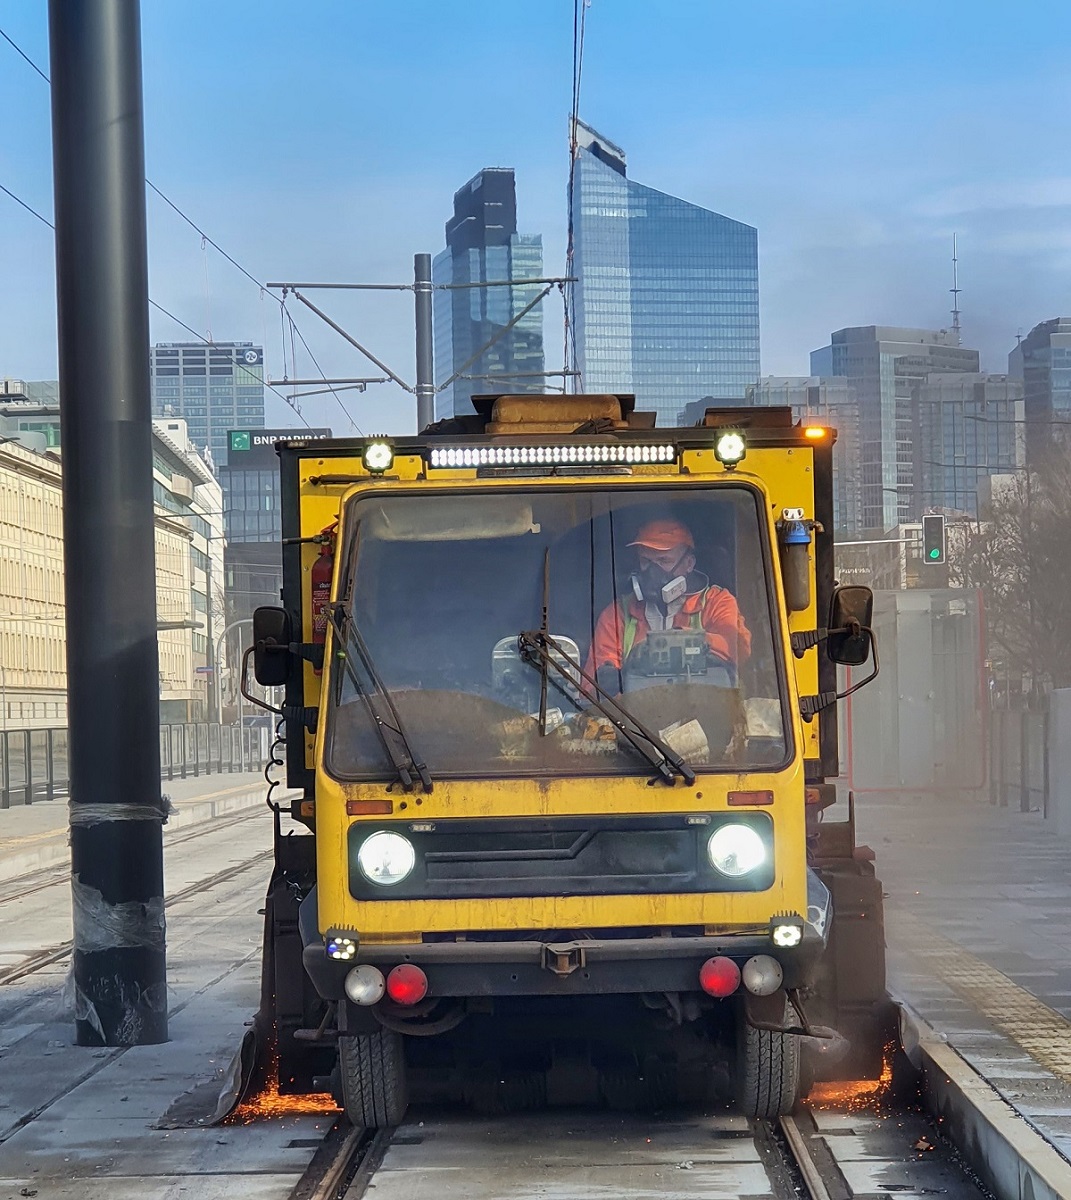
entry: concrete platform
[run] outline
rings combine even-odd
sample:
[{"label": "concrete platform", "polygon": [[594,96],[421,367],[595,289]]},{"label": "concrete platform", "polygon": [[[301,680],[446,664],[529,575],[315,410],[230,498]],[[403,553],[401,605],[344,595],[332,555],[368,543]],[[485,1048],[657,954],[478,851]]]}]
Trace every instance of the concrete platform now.
[{"label": "concrete platform", "polygon": [[858,837],[874,849],[885,893],[890,991],[922,1015],[944,1040],[996,1088],[1005,1101],[1065,1157],[1071,1159],[1071,867],[1071,839],[1057,837],[1040,815],[992,807],[986,799],[965,796],[864,794],[856,799]]}]

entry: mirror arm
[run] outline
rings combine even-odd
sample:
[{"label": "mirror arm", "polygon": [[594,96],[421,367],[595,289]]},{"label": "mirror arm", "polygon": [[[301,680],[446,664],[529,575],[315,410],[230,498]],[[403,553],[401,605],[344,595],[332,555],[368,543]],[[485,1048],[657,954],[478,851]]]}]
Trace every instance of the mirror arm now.
[{"label": "mirror arm", "polygon": [[835,703],[839,697],[835,691],[818,693],[817,695],[800,696],[800,712],[805,721],[810,722],[817,713]]},{"label": "mirror arm", "polygon": [[791,632],[790,637],[790,643],[792,651],[796,658],[802,658],[806,651],[816,646],[828,637],[830,631],[826,629],[817,629],[801,632]]},{"label": "mirror arm", "polygon": [[309,707],[284,705],[282,711],[287,722],[296,721],[306,730],[313,735],[317,732],[319,708]]},{"label": "mirror arm", "polygon": [[877,646],[877,640],[872,629],[861,627],[858,632],[870,634],[870,647],[874,662],[874,668],[870,675],[855,683],[844,692],[837,695],[838,700],[846,698],[871,682],[876,678],[880,670],[880,665]]},{"label": "mirror arm", "polygon": [[[283,710],[266,703],[258,697],[251,694],[248,689],[248,664],[255,651],[255,647],[248,647],[243,654],[240,678],[240,688],[242,696],[251,703],[260,708],[280,716],[284,715]],[[288,650],[288,647],[270,647],[275,648]]]},{"label": "mirror arm", "polygon": [[790,637],[790,643],[794,656],[801,659],[806,651],[818,645],[832,634],[848,633],[853,634],[868,631],[857,625],[850,625],[831,629],[825,628],[799,632],[791,632]]},{"label": "mirror arm", "polygon": [[[843,632],[864,633],[870,634],[870,646],[874,661],[874,669],[867,677],[853,684],[843,692],[828,691],[813,695],[800,697],[800,712],[805,721],[810,722],[817,713],[839,701],[847,698],[874,680],[880,671],[880,665],[877,647],[877,640],[872,630],[866,627],[857,627],[853,629],[847,629]],[[828,635],[829,631],[813,631]],[[812,645],[821,639],[816,638]],[[812,636],[806,633],[806,637]]]},{"label": "mirror arm", "polygon": [[[300,659],[309,663],[318,670],[322,670],[324,661],[324,643],[304,643],[292,642],[285,648],[289,653]],[[273,646],[267,645],[264,649],[273,650]]]}]

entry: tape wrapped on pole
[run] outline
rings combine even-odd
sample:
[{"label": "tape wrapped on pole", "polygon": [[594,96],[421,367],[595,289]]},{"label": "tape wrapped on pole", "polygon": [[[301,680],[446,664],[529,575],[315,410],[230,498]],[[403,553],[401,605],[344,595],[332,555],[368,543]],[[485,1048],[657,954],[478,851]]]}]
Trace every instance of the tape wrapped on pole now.
[{"label": "tape wrapped on pole", "polygon": [[146,901],[109,902],[98,889],[83,884],[77,875],[72,877],[74,944],[79,951],[91,953],[113,949],[160,948],[165,944],[164,902],[162,896]]},{"label": "tape wrapped on pole", "polygon": [[80,803],[76,801],[69,802],[69,820],[71,825],[90,826],[112,821],[136,821],[155,820],[165,824],[174,808],[168,796],[163,796],[161,806],[121,803]]}]

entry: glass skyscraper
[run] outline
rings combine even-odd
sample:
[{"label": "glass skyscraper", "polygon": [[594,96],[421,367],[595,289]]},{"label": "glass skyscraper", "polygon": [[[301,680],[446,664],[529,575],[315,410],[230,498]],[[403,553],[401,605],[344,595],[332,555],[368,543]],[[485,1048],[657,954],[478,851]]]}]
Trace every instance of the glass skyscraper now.
[{"label": "glass skyscraper", "polygon": [[860,498],[860,530],[885,531],[918,519],[922,500],[918,467],[919,435],[919,385],[935,372],[979,373],[979,351],[960,347],[954,331],[867,326],[842,329],[832,334],[830,345],[811,353],[812,376],[846,378],[854,393],[859,412]]},{"label": "glass skyscraper", "polygon": [[661,423],[674,423],[681,409],[705,396],[743,400],[745,388],[759,377],[759,333],[757,229],[627,179],[624,151],[579,121],[572,203],[575,342],[582,389],[588,393],[636,393],[638,410],[657,411]]},{"label": "glass skyscraper", "polygon": [[[461,376],[436,396],[436,418],[473,413],[471,395],[493,391],[540,392],[545,389],[542,304],[538,304],[507,332],[501,332],[539,293],[540,287],[463,287],[433,292],[435,378],[441,384],[460,370]],[[515,180],[512,168],[485,168],[454,194],[454,214],[446,226],[447,248],[433,259],[434,284],[466,284],[542,278],[542,239],[517,233]],[[487,351],[478,352],[493,340]]]},{"label": "glass skyscraper", "polygon": [[1071,439],[1071,318],[1055,318],[1036,325],[1009,355],[1009,374],[1023,383],[1027,464],[1033,467],[1053,443],[1055,432],[1059,431],[1061,441],[1066,445]]},{"label": "glass skyscraper", "polygon": [[150,350],[153,415],[160,417],[180,417],[186,421],[190,440],[198,449],[209,448],[216,464],[226,461],[229,429],[263,429],[265,416],[263,348],[248,342],[218,342],[214,343],[163,343],[153,346]]},{"label": "glass skyscraper", "polygon": [[978,486],[988,475],[1009,473],[1023,466],[1022,437],[1023,388],[1021,381],[999,374],[942,372],[930,374],[917,381],[913,389],[918,415],[918,436],[914,439],[916,448],[916,490],[920,514],[932,510],[978,515]]}]

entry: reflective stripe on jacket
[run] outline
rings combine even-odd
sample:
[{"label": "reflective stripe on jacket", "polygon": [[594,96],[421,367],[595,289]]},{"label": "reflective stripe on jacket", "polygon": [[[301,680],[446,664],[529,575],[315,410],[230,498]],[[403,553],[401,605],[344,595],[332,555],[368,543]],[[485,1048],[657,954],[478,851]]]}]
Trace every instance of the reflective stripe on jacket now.
[{"label": "reflective stripe on jacket", "polygon": [[[681,608],[672,618],[672,628],[705,631],[709,648],[720,659],[736,667],[750,656],[751,635],[739,611],[735,597],[726,590],[713,585],[686,598]],[[591,675],[600,667],[606,665],[619,669],[635,647],[643,642],[650,631],[644,604],[632,597],[607,606],[598,619],[586,668]]]}]

